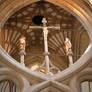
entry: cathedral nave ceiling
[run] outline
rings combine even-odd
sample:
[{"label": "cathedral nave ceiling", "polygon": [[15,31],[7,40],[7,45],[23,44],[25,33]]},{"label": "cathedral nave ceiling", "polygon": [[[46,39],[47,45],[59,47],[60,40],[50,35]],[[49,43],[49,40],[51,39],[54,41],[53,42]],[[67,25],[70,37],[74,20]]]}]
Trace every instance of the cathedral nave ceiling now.
[{"label": "cathedral nave ceiling", "polygon": [[62,70],[68,67],[68,60],[65,49],[65,45],[64,42],[66,37],[68,37],[70,40],[72,44],[73,58],[74,62],[79,59],[86,49],[89,43],[89,39],[86,31],[82,25],[73,15],[62,8],[47,2],[39,2],[41,1],[34,3],[23,8],[19,10],[10,17],[5,24],[3,28],[4,40],[4,49],[13,57],[17,60],[19,61],[19,40],[21,36],[25,36],[26,38],[26,42],[27,46],[26,47],[26,51],[25,62],[26,66],[31,66],[37,63],[40,65],[43,61],[44,60],[44,56],[40,54],[42,54],[44,53],[44,49],[43,36],[42,29],[31,29],[30,26],[42,26],[42,24],[38,25],[34,23],[33,18],[36,16],[41,16],[46,18],[48,22],[47,21],[47,26],[60,26],[60,30],[49,29],[48,40],[49,51],[51,55],[50,54],[50,58],[53,64],[60,68]]}]

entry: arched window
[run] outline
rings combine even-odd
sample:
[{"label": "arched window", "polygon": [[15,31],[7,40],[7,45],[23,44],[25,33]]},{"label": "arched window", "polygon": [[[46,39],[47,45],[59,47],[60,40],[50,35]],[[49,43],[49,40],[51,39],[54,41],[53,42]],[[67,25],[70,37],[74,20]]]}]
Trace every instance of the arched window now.
[{"label": "arched window", "polygon": [[89,1],[92,5],[92,0],[90,0]]},{"label": "arched window", "polygon": [[8,80],[4,80],[0,82],[0,92],[17,92],[16,89],[16,84],[13,82]]},{"label": "arched window", "polygon": [[81,92],[92,92],[92,81],[85,81],[81,83]]}]

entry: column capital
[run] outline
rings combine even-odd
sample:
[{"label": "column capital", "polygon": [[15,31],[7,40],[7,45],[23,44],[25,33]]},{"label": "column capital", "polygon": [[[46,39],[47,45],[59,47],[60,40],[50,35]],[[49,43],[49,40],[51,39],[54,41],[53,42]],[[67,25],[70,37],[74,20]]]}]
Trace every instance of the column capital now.
[{"label": "column capital", "polygon": [[19,55],[26,55],[26,52],[24,50],[20,50]]},{"label": "column capital", "polygon": [[67,55],[68,55],[72,56],[73,54],[72,50],[70,48],[67,53]]}]

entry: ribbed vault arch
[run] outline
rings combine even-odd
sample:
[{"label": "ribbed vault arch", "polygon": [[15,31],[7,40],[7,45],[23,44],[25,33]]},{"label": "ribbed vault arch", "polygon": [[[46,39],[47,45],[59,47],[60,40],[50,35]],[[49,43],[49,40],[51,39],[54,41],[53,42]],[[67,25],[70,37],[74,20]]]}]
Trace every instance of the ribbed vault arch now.
[{"label": "ribbed vault arch", "polygon": [[[75,72],[75,73],[79,70],[85,67],[88,62],[89,64],[89,59],[91,59],[92,51],[91,53],[92,48],[91,44],[92,42],[92,38],[91,40],[92,31],[91,33],[92,26],[90,25],[92,25],[90,21],[90,16],[87,15],[89,14],[87,14],[78,6],[76,4],[72,5],[68,2],[67,1],[59,0],[60,1],[54,0],[48,0],[50,1],[47,0],[47,1],[58,5],[63,7],[68,10],[72,12],[70,13],[73,13],[76,17],[77,15],[77,17],[83,24],[84,26],[85,24],[85,28],[89,31],[90,35],[89,33],[90,41],[90,45],[88,49],[87,50],[89,51],[86,51],[85,56],[84,54],[80,60],[77,60],[79,61],[74,65],[75,69],[73,67],[69,68],[71,70],[66,69],[68,70],[65,70],[65,73],[63,72],[64,73],[62,77],[59,75],[62,75],[62,73],[60,73],[52,78],[55,79],[59,79],[57,78],[61,79],[63,76],[63,78],[70,77],[66,74],[70,74]],[[19,10],[21,6],[21,9],[23,7],[30,3],[30,4],[39,0],[34,0],[36,1],[33,0],[29,1],[31,0],[26,0],[23,2],[22,0],[18,1],[20,0],[15,0],[13,1],[12,1],[10,5],[8,4],[5,10],[4,10],[0,13],[0,17],[2,17],[2,19],[0,19],[0,26],[3,27],[3,25],[5,22],[9,17],[10,16],[16,11],[17,11],[17,7]],[[84,60],[84,62],[82,64],[78,62],[82,62],[80,61]],[[15,65],[11,64],[13,68]],[[1,5],[1,10],[3,8]],[[86,56],[87,56],[87,58],[83,58]],[[6,4],[8,0],[5,2]],[[76,8],[73,7],[76,6]],[[77,10],[80,9],[80,11]],[[13,6],[12,8],[10,7]],[[5,16],[2,16],[3,15]]]}]

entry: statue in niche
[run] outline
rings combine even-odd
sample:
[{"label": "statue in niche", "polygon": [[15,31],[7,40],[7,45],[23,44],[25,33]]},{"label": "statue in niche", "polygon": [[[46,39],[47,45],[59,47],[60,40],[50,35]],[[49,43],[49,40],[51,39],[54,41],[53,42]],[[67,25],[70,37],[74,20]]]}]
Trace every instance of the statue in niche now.
[{"label": "statue in niche", "polygon": [[66,52],[67,53],[71,51],[72,45],[69,39],[70,38],[66,38],[65,42]]}]

